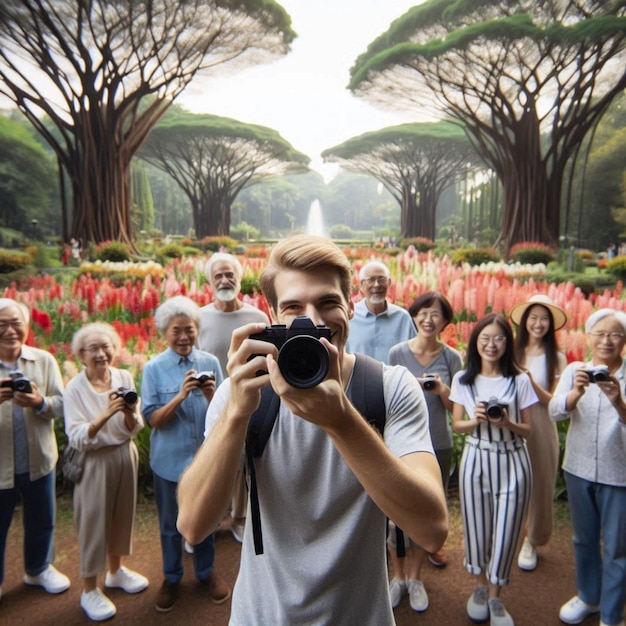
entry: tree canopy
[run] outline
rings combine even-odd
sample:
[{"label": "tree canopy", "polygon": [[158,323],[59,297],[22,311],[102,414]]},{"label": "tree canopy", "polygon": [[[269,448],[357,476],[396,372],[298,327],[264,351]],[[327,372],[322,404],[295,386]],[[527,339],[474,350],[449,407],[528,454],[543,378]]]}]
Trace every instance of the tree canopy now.
[{"label": "tree canopy", "polygon": [[140,157],[172,176],[189,197],[192,206],[194,227],[199,238],[211,235],[229,235],[232,203],[241,190],[265,177],[288,173],[308,171],[309,157],[299,152],[275,130],[259,125],[249,124],[233,119],[211,115],[193,115],[176,109],[166,116],[152,131],[139,154]]},{"label": "tree canopy", "polygon": [[430,0],[407,11],[357,59],[351,70],[350,88],[358,95],[388,106],[408,106],[421,113],[425,110],[438,117],[447,116],[462,122],[481,156],[498,175],[503,185],[503,221],[500,240],[505,250],[518,241],[533,240],[556,245],[560,232],[560,214],[563,182],[578,147],[618,93],[626,87],[626,1],[611,2],[514,0],[506,3],[483,0]]},{"label": "tree canopy", "polygon": [[[95,242],[110,239],[132,242],[128,178],[131,159],[165,111],[198,72],[205,72],[226,64],[234,68],[266,61],[287,53],[295,35],[287,12],[273,0],[114,0],[4,0],[0,6],[0,89],[29,119],[55,151],[62,173],[68,177],[72,192],[72,235]],[[53,122],[54,132],[44,122],[44,116]]]},{"label": "tree canopy", "polygon": [[437,204],[443,190],[458,178],[463,177],[468,166],[479,161],[475,150],[458,124],[443,121],[434,123],[408,124],[384,128],[355,137],[322,153],[325,161],[338,163],[346,169],[372,175],[387,188],[401,207],[401,237],[421,236],[434,240],[436,211]]}]

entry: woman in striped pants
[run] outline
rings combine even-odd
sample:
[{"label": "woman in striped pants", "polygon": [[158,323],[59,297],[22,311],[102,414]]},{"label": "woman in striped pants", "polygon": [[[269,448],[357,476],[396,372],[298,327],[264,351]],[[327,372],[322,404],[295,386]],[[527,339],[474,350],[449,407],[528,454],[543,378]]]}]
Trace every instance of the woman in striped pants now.
[{"label": "woman in striped pants", "polygon": [[500,598],[501,587],[508,584],[512,565],[523,528],[532,486],[532,474],[525,439],[530,432],[530,407],[538,402],[529,377],[521,371],[514,359],[512,330],[507,320],[500,315],[490,314],[478,322],[471,335],[467,349],[466,369],[457,373],[453,380],[450,396],[453,406],[453,425],[455,432],[467,435],[460,469],[461,505],[465,543],[465,564],[468,572],[481,578],[467,604],[468,617],[477,622],[490,620],[491,626],[513,626],[514,622]]}]

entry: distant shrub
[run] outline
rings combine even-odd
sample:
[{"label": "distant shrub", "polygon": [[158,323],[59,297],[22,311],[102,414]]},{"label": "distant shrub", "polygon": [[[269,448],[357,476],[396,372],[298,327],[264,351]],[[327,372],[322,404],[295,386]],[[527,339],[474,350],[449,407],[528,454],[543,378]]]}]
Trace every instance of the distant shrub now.
[{"label": "distant shrub", "polygon": [[216,236],[214,237],[206,237],[200,240],[195,241],[194,245],[204,252],[216,252],[223,248],[229,252],[238,245],[238,242],[233,238],[226,236]]},{"label": "distant shrub", "polygon": [[240,241],[245,241],[245,242],[258,239],[260,236],[260,230],[254,226],[244,221],[243,221],[234,226],[230,226],[230,235],[234,238]]},{"label": "distant shrub", "polygon": [[329,235],[334,239],[352,239],[355,235],[355,231],[350,227],[344,224],[335,224],[328,229]]},{"label": "distant shrub", "polygon": [[509,254],[510,260],[524,264],[535,264],[542,263],[547,265],[550,262],[555,260],[555,252],[553,248],[539,242],[521,242],[511,247]]},{"label": "distant shrub", "polygon": [[185,250],[183,246],[177,243],[169,243],[158,248],[155,253],[155,256],[158,262],[165,266],[170,260],[182,258],[185,254]]},{"label": "distant shrub", "polygon": [[10,273],[24,268],[33,263],[33,257],[28,253],[15,250],[9,250],[0,248],[0,273]]},{"label": "distant shrub", "polygon": [[119,262],[130,261],[131,257],[129,249],[127,245],[121,242],[107,241],[99,244],[95,249],[95,260],[115,262]]},{"label": "distant shrub", "polygon": [[431,250],[435,247],[435,244],[432,240],[425,237],[414,237],[412,238],[406,238],[401,240],[400,244],[402,248],[407,248],[412,244],[418,252],[427,252]]},{"label": "distant shrub", "polygon": [[626,280],[626,255],[621,255],[615,257],[607,262],[606,267],[607,272],[612,274],[622,280]]},{"label": "distant shrub", "polygon": [[482,263],[496,262],[500,260],[499,256],[493,248],[467,248],[463,249],[458,249],[453,253],[452,260],[453,264],[459,265],[466,263],[473,266],[484,264]]}]

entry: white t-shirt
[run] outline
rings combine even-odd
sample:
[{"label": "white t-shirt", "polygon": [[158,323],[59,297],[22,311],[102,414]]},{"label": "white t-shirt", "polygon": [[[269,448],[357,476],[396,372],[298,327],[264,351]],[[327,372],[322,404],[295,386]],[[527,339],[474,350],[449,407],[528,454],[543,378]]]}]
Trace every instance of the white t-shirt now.
[{"label": "white t-shirt", "polygon": [[[262,555],[255,555],[251,524],[246,525],[239,573],[233,594],[230,624],[240,626],[290,626],[294,624],[351,624],[385,626],[395,624],[389,600],[385,544],[386,519],[358,481],[329,438],[321,428],[294,415],[281,405],[278,417],[262,456],[255,461],[261,516],[264,550]],[[387,416],[384,432],[385,443],[397,457],[422,450],[433,453],[429,432],[427,409],[423,393],[414,377],[403,367],[384,366],[383,382]],[[207,413],[207,436],[227,403],[230,383],[228,378],[218,389]]]},{"label": "white t-shirt", "polygon": [[[461,370],[453,378],[449,399],[453,402],[463,405],[468,416],[473,419],[475,404],[495,398],[500,403],[507,406],[509,418],[512,422],[521,423],[520,410],[527,408],[538,402],[538,399],[527,374],[521,373],[514,378],[496,377],[488,377],[478,374],[472,386],[460,383],[460,379],[466,370]],[[477,438],[489,441],[511,441],[517,437],[510,429],[493,427],[488,423],[481,423],[473,430],[472,435]]]}]

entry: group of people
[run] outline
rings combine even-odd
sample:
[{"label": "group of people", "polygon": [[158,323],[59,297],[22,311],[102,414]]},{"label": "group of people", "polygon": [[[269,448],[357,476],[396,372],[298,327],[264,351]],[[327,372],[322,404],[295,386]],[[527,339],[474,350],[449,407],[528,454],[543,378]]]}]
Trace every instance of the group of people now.
[{"label": "group of people", "polygon": [[[64,415],[69,444],[85,453],[84,473],[74,490],[74,511],[80,551],[81,605],[91,620],[110,619],[117,609],[97,584],[104,572],[104,585],[137,594],[148,586],[147,578],[121,564],[131,550],[137,479],[137,451],[131,439],[147,422],[151,427],[151,458],[161,539],[164,579],[155,603],[159,612],[173,609],[182,577],[184,541],[191,545],[195,574],[213,603],[227,601],[231,587],[214,570],[214,531],[226,525],[243,542],[239,574],[232,592],[231,625],[353,622],[393,625],[393,610],[406,594],[416,612],[429,608],[420,570],[427,559],[439,567],[446,566],[445,542],[448,530],[446,490],[452,459],[452,431],[466,435],[459,480],[465,544],[465,567],[478,581],[466,604],[469,618],[499,626],[514,624],[501,598],[515,559],[525,571],[537,567],[537,548],[548,541],[552,527],[552,501],[558,454],[555,420],[570,419],[564,463],[574,534],[577,594],[559,610],[561,621],[574,625],[596,611],[605,626],[623,625],[626,596],[626,411],[623,350],[626,345],[626,314],[608,309],[597,310],[586,324],[591,361],[566,365],[554,333],[566,323],[566,314],[546,296],[538,295],[512,309],[508,318],[493,313],[478,321],[470,335],[465,361],[439,337],[455,314],[442,293],[423,293],[407,311],[387,301],[390,272],[381,262],[366,263],[358,275],[363,301],[352,305],[352,269],[342,250],[325,238],[305,235],[286,238],[274,247],[260,281],[275,323],[286,325],[302,315],[329,332],[319,338],[329,371],[317,385],[298,387],[288,383],[283,367],[299,367],[304,359],[280,361],[277,343],[263,339],[268,317],[238,299],[242,268],[231,255],[213,254],[205,271],[216,299],[202,310],[186,297],[174,297],[157,308],[154,321],[169,347],[144,367],[139,399],[129,373],[113,366],[120,339],[108,324],[89,324],[76,333],[71,347],[85,367],[63,390],[58,366],[50,354],[25,345],[29,319],[26,306],[0,298],[0,595],[7,533],[18,498],[23,500],[26,583],[58,594],[69,587],[69,580],[53,567],[55,449],[53,418]],[[249,423],[270,386],[276,410],[263,425],[267,443],[252,461]],[[245,469],[254,474],[252,508],[262,523],[262,551],[259,528],[247,522]],[[372,403],[362,414],[355,407],[359,393]],[[362,369],[362,353],[373,356],[379,366]],[[373,428],[369,413],[383,413]]]}]

